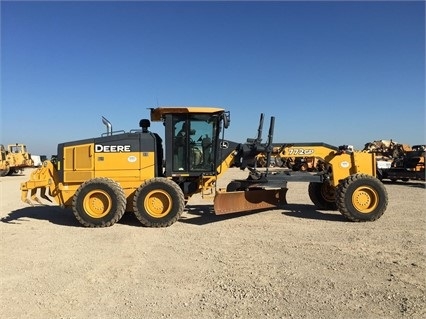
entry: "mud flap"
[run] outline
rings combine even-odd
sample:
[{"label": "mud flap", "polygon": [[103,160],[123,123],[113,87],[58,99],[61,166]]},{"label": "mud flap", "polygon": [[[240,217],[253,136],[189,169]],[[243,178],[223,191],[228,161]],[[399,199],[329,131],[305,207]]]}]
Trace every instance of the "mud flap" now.
[{"label": "mud flap", "polygon": [[286,197],[287,188],[281,188],[279,189],[260,189],[244,191],[237,191],[229,192],[218,190],[216,193],[214,200],[214,213],[217,215],[221,215],[242,212],[261,210],[272,208],[287,204]]}]

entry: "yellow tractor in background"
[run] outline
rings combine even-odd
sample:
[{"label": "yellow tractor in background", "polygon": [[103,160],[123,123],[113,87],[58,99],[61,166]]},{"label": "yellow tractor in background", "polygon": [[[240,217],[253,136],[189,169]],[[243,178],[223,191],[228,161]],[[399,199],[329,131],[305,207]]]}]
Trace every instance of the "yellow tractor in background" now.
[{"label": "yellow tractor in background", "polygon": [[24,168],[34,167],[34,163],[31,158],[31,154],[27,150],[27,146],[24,144],[14,143],[16,144],[9,144],[7,147],[7,159],[10,165],[9,175],[16,174],[23,171]]},{"label": "yellow tractor in background", "polygon": [[[1,145],[2,151],[1,149],[2,157],[0,168],[0,172],[1,176],[11,175],[20,173],[24,168],[33,167],[34,163],[31,158],[31,154],[27,150],[26,144],[15,143],[17,144],[9,144],[6,149],[3,145]],[[2,158],[5,157],[5,159]]]},{"label": "yellow tractor in background", "polygon": [[[275,117],[271,117],[268,141],[262,144],[261,134],[263,123],[262,113],[257,138],[250,138],[244,143],[237,143],[224,139],[224,130],[230,124],[230,113],[221,108],[207,107],[160,107],[150,109],[150,120],[144,118],[139,122],[140,128],[128,131],[113,131],[111,123],[105,118],[101,118],[107,129],[101,136],[58,144],[56,159],[44,161],[41,167],[33,171],[28,181],[21,184],[21,199],[30,204],[41,201],[37,194],[40,189],[40,197],[46,200],[53,200],[62,207],[71,208],[77,220],[86,227],[103,227],[110,226],[119,221],[125,212],[133,212],[142,224],[149,227],[167,227],[176,222],[184,211],[187,200],[197,193],[214,194],[214,212],[218,215],[280,207],[286,204],[287,181],[309,181],[308,193],[316,208],[338,210],[350,221],[372,221],[381,217],[387,207],[388,196],[383,184],[376,177],[375,154],[356,152],[347,147],[335,147],[322,143],[284,144],[282,150],[282,157],[319,157],[325,164],[323,170],[315,172],[299,172],[259,170],[255,166],[256,156],[264,152],[270,162]],[[215,182],[231,167],[238,167],[249,172],[246,179],[231,181],[225,189],[218,189]],[[151,121],[162,121],[165,128],[164,142],[158,134],[149,130]]]},{"label": "yellow tractor in background", "polygon": [[7,160],[7,156],[6,149],[3,144],[0,144],[0,176],[5,176],[9,173],[10,169],[10,165],[8,161]]}]

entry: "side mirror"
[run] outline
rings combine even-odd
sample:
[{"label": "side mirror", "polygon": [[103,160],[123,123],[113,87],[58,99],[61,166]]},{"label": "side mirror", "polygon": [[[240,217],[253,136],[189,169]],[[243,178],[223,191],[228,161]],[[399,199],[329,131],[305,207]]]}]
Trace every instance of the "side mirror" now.
[{"label": "side mirror", "polygon": [[230,121],[230,111],[225,111],[227,112],[224,112],[222,116],[223,122],[224,127],[225,129],[229,127]]}]

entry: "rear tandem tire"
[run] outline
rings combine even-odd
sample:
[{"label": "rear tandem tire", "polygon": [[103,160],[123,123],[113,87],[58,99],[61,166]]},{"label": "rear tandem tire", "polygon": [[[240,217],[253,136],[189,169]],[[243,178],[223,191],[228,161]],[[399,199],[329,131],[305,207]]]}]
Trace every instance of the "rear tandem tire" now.
[{"label": "rear tandem tire", "polygon": [[121,186],[116,182],[108,178],[94,178],[83,183],[78,189],[73,197],[72,206],[73,213],[78,221],[85,227],[107,227],[111,226],[121,219],[126,209],[126,196]]},{"label": "rear tandem tire", "polygon": [[388,200],[388,194],[382,182],[376,178],[372,176],[364,174],[354,174],[341,181],[336,192],[336,202],[339,212],[351,221],[363,222],[376,220],[381,217],[387,208]]},{"label": "rear tandem tire", "polygon": [[185,200],[184,195],[181,189],[174,181],[159,177],[145,181],[136,191],[133,200],[133,207],[134,213],[137,218],[144,226],[151,227],[168,227],[177,221],[182,214],[185,206]]},{"label": "rear tandem tire", "polygon": [[327,182],[320,183],[310,182],[308,188],[308,194],[311,200],[318,209],[323,210],[337,210],[336,197],[336,188],[332,186]]}]

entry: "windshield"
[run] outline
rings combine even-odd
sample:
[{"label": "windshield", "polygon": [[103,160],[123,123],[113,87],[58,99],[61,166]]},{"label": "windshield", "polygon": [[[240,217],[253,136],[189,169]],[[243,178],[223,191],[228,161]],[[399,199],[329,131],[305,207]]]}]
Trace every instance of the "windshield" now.
[{"label": "windshield", "polygon": [[173,151],[173,171],[213,171],[215,166],[214,160],[216,147],[213,142],[215,140],[217,127],[217,118],[207,114],[196,114],[198,115],[193,115],[178,117],[174,117],[174,125],[173,138],[174,142]]}]

